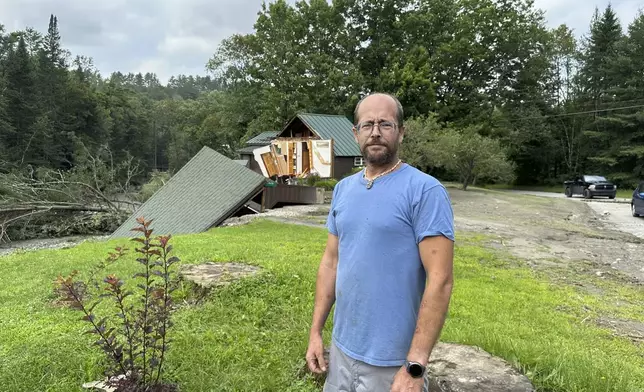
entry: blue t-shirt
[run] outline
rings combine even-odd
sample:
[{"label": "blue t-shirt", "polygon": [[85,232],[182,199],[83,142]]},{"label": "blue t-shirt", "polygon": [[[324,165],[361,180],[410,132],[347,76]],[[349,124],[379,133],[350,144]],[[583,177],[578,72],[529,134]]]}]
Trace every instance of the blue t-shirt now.
[{"label": "blue t-shirt", "polygon": [[417,245],[424,237],[442,235],[454,241],[453,213],[449,196],[443,185],[435,178],[403,163],[399,169],[375,180],[372,189],[365,188],[367,183],[360,172],[346,178],[336,184],[327,223],[329,232],[339,237],[339,250],[335,292],[336,298],[332,332],[334,343],[350,357],[377,366],[401,366],[407,357],[415,329],[419,307],[425,287],[426,276]]}]

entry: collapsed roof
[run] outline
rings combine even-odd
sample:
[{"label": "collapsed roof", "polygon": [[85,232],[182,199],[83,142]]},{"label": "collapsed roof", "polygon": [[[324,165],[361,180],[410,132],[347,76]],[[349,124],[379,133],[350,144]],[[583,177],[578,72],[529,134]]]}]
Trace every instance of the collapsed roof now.
[{"label": "collapsed roof", "polygon": [[137,233],[130,230],[136,226],[136,217],[142,217],[147,220],[154,219],[151,225],[155,235],[179,234],[203,232],[220,224],[247,204],[252,204],[251,200],[263,190],[267,178],[253,171],[208,147],[204,147],[191,160],[172,176],[170,180],[141,206],[109,238],[128,237],[136,237]]}]

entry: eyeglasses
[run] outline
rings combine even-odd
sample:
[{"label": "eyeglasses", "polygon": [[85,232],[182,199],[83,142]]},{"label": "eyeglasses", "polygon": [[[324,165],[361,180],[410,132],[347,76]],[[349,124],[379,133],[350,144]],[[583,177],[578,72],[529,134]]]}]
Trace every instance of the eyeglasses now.
[{"label": "eyeglasses", "polygon": [[380,121],[376,123],[372,121],[365,121],[357,124],[356,128],[358,132],[363,132],[361,131],[369,132],[373,131],[374,127],[377,125],[381,132],[392,132],[396,127],[396,123],[389,121]]}]

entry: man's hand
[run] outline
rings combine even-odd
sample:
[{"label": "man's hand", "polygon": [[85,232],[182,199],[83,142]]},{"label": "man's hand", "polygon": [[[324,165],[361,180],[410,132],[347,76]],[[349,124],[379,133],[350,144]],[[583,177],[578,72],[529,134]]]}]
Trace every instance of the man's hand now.
[{"label": "man's hand", "polygon": [[326,363],[324,357],[324,349],[323,340],[320,335],[313,334],[310,336],[308,349],[306,355],[306,361],[309,369],[314,373],[320,374],[326,371]]},{"label": "man's hand", "polygon": [[391,392],[422,392],[424,384],[424,376],[419,378],[414,378],[409,374],[404,366],[396,373],[391,388]]}]

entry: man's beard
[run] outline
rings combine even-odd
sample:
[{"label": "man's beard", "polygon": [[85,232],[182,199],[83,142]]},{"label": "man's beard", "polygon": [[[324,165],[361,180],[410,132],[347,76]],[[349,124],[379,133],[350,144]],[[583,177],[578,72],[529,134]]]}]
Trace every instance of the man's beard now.
[{"label": "man's beard", "polygon": [[[371,144],[365,146],[362,151],[362,154],[365,161],[366,162],[374,166],[382,166],[387,165],[393,162],[395,156],[397,151],[397,146],[392,146],[394,147],[393,151],[389,146],[382,144]],[[369,151],[369,148],[374,145],[378,145],[381,150],[377,151]]]}]

